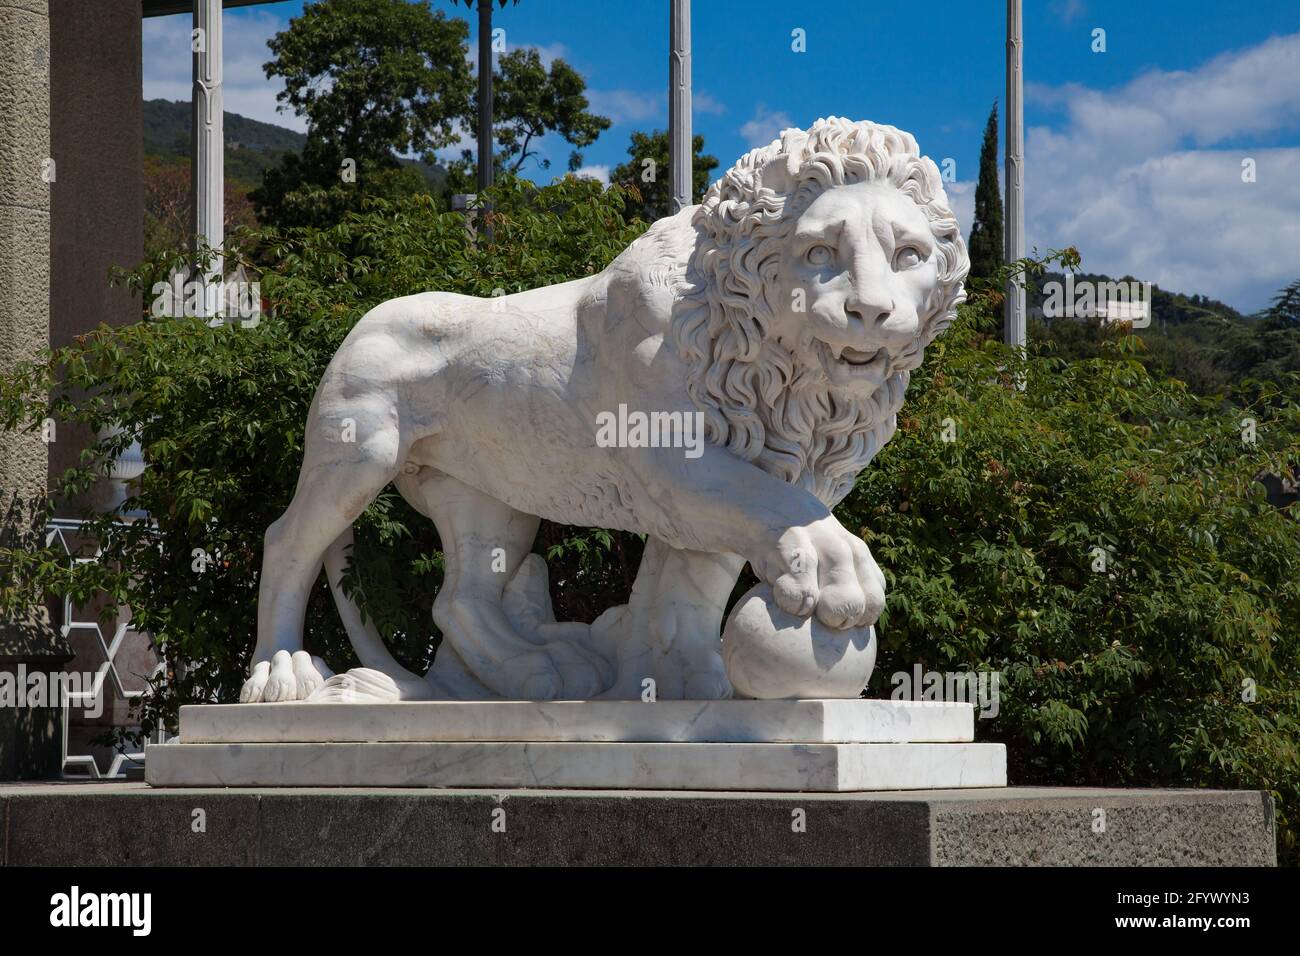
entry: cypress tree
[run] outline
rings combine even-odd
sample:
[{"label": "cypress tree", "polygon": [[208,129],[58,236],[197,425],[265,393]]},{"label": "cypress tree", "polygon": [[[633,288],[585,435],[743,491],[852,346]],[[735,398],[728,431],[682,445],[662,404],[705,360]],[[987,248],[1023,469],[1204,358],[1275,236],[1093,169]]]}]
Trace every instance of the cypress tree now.
[{"label": "cypress tree", "polygon": [[998,146],[998,125],[997,104],[995,100],[987,122],[981,150],[978,182],[976,187],[974,216],[968,248],[971,264],[970,277],[975,278],[990,278],[1002,263],[1004,254],[1002,198],[1000,193],[997,164]]}]

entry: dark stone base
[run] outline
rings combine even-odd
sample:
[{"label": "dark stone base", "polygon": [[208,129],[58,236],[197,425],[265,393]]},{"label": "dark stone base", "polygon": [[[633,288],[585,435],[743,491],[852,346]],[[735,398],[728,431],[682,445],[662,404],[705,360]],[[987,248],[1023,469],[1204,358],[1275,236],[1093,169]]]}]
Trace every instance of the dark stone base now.
[{"label": "dark stone base", "polygon": [[59,779],[62,768],[62,710],[54,707],[0,707],[0,781],[53,781]]},{"label": "dark stone base", "polygon": [[[523,790],[498,794],[479,791],[326,789],[153,789],[134,783],[0,786],[5,865],[280,865],[303,866],[374,865],[1120,865],[1275,866],[1274,810],[1267,794],[1245,791],[1059,789],[1037,788],[832,794],[765,794]],[[1097,831],[1098,810],[1104,811],[1105,830]],[[195,832],[200,809],[207,832]]]}]

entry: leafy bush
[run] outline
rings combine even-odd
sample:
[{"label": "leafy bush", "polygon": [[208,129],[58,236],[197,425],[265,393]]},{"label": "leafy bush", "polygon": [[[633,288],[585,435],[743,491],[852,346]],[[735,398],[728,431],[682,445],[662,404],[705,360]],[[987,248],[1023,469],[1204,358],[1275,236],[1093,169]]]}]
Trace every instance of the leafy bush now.
[{"label": "leafy bush", "polygon": [[[1260,391],[1255,407],[1234,407],[1196,397],[1180,381],[1154,379],[1138,360],[1138,338],[1114,339],[1099,358],[1069,363],[1043,355],[1022,361],[976,328],[981,315],[970,309],[930,353],[910,392],[897,435],[865,473],[838,515],[868,541],[889,582],[887,610],[879,627],[880,659],[868,693],[889,697],[892,672],[992,670],[1002,674],[1000,712],[977,727],[981,738],[1007,742],[1012,781],[1040,784],[1245,787],[1271,790],[1280,801],[1284,851],[1295,854],[1294,819],[1300,808],[1300,535],[1295,518],[1268,505],[1257,474],[1300,460],[1300,381]],[[1243,440],[1244,418],[1255,418],[1256,444]]]},{"label": "leafy bush", "polygon": [[[894,670],[996,670],[1003,675],[1000,713],[979,726],[981,737],[1007,742],[1013,782],[1124,785],[1202,785],[1269,789],[1279,798],[1283,850],[1293,858],[1300,797],[1300,549],[1295,516],[1267,506],[1255,475],[1300,461],[1300,388],[1260,385],[1246,407],[1206,400],[1142,367],[1136,336],[1106,340],[1091,359],[1068,362],[1041,353],[1022,360],[980,330],[994,321],[986,307],[970,305],[917,372],[896,436],[862,477],[838,515],[867,539],[889,579],[889,605],[879,629],[882,652],[869,693],[888,697]],[[303,426],[316,381],[349,328],[382,299],[434,288],[488,296],[558,282],[601,270],[644,226],[623,220],[624,195],[573,179],[539,190],[508,179],[495,191],[491,242],[473,241],[461,216],[438,212],[426,196],[399,205],[380,201],[329,229],[246,237],[273,313],[253,328],[147,317],[129,328],[97,330],[40,365],[0,378],[0,425],[30,427],[45,417],[126,429],[88,452],[60,489],[71,494],[101,473],[104,458],[138,435],[149,463],[132,502],[154,519],[124,526],[102,517],[94,527],[111,561],[67,570],[52,552],[0,551],[0,602],[22,606],[52,591],[86,599],[100,589],[134,608],[136,622],[162,640],[171,671],[141,715],[146,731],[187,701],[235,700],[254,641],[261,535],[289,502],[301,458]],[[426,667],[439,639],[427,613],[440,580],[442,557],[434,530],[390,490],[367,511],[358,525],[359,598],[404,664]],[[543,525],[537,548],[549,559],[558,615],[587,620],[626,597],[642,548],[637,536]],[[308,647],[340,666],[353,660],[322,580],[308,610]],[[145,291],[174,264],[159,256],[130,279]],[[1243,443],[1244,417],[1255,417],[1258,441]],[[195,549],[215,561],[196,573]]]},{"label": "leafy bush", "polygon": [[[68,568],[57,552],[0,549],[1,606],[24,606],[50,591],[84,600],[100,591],[132,607],[135,624],[162,642],[170,676],[143,705],[144,732],[172,719],[182,702],[236,699],[254,642],[261,536],[290,501],[301,461],[303,429],[316,384],[345,335],[367,310],[385,299],[435,289],[487,296],[566,281],[604,268],[645,226],[622,220],[625,196],[589,180],[566,179],[543,189],[507,177],[492,193],[491,242],[477,242],[461,214],[440,212],[431,196],[415,196],[399,204],[378,200],[331,229],[244,234],[246,265],[260,268],[261,294],[271,310],[253,328],[238,322],[212,328],[202,318],[152,318],[121,329],[101,327],[37,366],[24,366],[0,381],[0,427],[32,427],[48,415],[58,422],[85,422],[97,431],[117,424],[123,431],[89,449],[56,490],[70,499],[103,475],[106,463],[138,436],[148,465],[124,511],[143,509],[154,520],[123,525],[109,515],[95,516],[90,531],[105,548],[105,561]],[[359,601],[407,667],[427,669],[439,640],[429,610],[441,578],[442,557],[435,530],[391,489],[370,507],[357,525]],[[562,585],[556,611],[589,620],[609,603],[607,596],[627,593],[639,559],[640,541],[578,529],[544,526],[538,540]],[[308,647],[337,665],[357,664],[340,625],[322,575],[307,612]],[[185,259],[161,254],[123,280],[152,300],[152,288]]]}]

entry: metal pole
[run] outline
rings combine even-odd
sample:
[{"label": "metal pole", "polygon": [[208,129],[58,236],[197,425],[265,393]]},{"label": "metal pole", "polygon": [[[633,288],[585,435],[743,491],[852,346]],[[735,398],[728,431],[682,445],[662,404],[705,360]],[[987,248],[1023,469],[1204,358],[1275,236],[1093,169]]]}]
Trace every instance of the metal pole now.
[{"label": "metal pole", "polygon": [[[1023,34],[1021,0],[1007,0],[1005,188],[1005,258],[1008,263],[1022,259],[1025,255],[1023,189],[1024,185],[1023,84],[1022,62]],[[1004,342],[1023,350],[1026,344],[1025,295],[1023,280],[1013,276],[1007,282],[1004,319]]]},{"label": "metal pole", "polygon": [[493,184],[493,90],[491,37],[492,33],[492,0],[478,0],[478,97],[479,103],[478,110],[479,126],[477,147],[478,151],[477,182],[480,193]]},{"label": "metal pole", "polygon": [[692,203],[692,138],[690,0],[671,0],[669,111],[670,190],[670,214],[674,214]]},{"label": "metal pole", "polygon": [[[194,0],[192,46],[193,87],[192,92],[192,187],[194,242],[196,248],[204,244],[213,249],[221,250],[224,240],[224,108],[223,103],[222,0]],[[211,282],[220,283],[224,272],[222,255],[211,260],[203,280],[205,287]],[[205,306],[200,314],[209,315],[205,297]]]}]

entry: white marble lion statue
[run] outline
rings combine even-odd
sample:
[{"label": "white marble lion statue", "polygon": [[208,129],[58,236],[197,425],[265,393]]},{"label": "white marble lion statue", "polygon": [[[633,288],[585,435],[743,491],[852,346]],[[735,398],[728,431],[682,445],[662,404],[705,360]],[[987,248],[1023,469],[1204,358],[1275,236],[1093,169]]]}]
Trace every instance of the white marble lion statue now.
[{"label": "white marble lion statue", "polygon": [[[659,698],[718,699],[732,694],[720,653],[720,624],[727,600],[746,561],[771,590],[780,609],[837,629],[870,625],[885,607],[885,580],[863,539],[841,526],[831,511],[895,430],[910,372],[922,363],[924,347],[953,320],[970,263],[937,169],[908,133],[886,125],[830,117],[748,153],[709,188],[703,202],[656,222],[599,274],[492,300],[434,291],[390,300],[369,311],[348,335],[322,377],[306,423],[304,459],[292,503],[266,533],[256,645],[242,701],[637,698],[650,678]],[[436,525],[446,555],[445,579],[431,612],[444,638],[429,673],[417,676],[398,664],[340,584],[352,541],[352,523],[389,483]],[[544,559],[530,551],[540,519],[645,534],[646,546],[629,604],[610,609],[590,625],[554,620]],[[323,565],[362,668],[336,676],[303,649],[304,606]],[[619,427],[620,441],[599,440],[612,415],[630,418],[650,419],[655,441]],[[692,422],[701,425],[703,441],[690,446]]]}]

